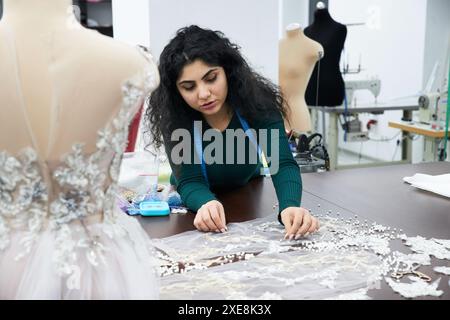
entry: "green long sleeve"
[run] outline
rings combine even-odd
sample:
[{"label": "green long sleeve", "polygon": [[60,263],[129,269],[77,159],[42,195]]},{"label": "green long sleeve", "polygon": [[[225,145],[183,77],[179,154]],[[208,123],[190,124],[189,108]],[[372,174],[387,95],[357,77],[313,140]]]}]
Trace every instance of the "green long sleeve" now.
[{"label": "green long sleeve", "polygon": [[[279,206],[279,214],[288,207],[299,207],[301,203],[302,187],[302,182],[300,173],[300,169],[297,163],[294,159],[290,150],[287,138],[286,139],[284,123],[279,118],[278,120],[270,123],[265,123],[265,125],[270,132],[271,129],[278,130],[279,134],[278,142],[279,148],[279,168],[277,173],[271,176],[275,191],[277,195]],[[271,152],[270,154],[271,147],[267,147],[268,156],[271,157]],[[278,218],[281,224],[280,214]],[[270,142],[272,139],[268,139]]]}]

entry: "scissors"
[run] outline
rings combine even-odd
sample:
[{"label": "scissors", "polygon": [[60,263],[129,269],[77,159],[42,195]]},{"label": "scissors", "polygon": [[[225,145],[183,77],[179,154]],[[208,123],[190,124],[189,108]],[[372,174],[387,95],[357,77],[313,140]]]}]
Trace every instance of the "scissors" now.
[{"label": "scissors", "polygon": [[423,280],[427,282],[429,282],[432,280],[431,277],[417,270],[420,266],[420,264],[416,263],[412,264],[411,268],[402,271],[398,271],[391,273],[391,277],[397,280],[398,280],[407,275],[411,275],[416,276]]}]

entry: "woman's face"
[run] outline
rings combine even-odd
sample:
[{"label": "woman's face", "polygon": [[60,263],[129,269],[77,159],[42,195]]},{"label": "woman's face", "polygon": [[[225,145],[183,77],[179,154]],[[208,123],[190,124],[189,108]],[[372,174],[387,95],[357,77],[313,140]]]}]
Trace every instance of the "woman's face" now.
[{"label": "woman's face", "polygon": [[228,88],[227,81],[224,69],[218,66],[211,66],[206,64],[201,60],[198,59],[183,68],[177,81],[177,87],[182,97],[189,106],[205,115],[213,115],[219,112],[224,106],[227,96]]}]

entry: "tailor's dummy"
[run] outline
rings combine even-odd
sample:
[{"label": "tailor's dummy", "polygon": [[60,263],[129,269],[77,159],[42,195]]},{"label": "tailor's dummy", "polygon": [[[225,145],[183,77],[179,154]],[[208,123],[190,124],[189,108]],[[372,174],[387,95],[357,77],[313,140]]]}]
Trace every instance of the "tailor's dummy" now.
[{"label": "tailor's dummy", "polygon": [[[344,99],[345,89],[344,81],[340,69],[339,62],[347,34],[347,30],[346,26],[333,20],[329,12],[322,2],[319,2],[314,17],[314,22],[304,30],[305,35],[318,42],[323,46],[326,55],[316,66],[309,82],[305,95],[306,101],[309,106],[337,106],[342,105]],[[320,73],[318,71],[320,65]]]},{"label": "tailor's dummy", "polygon": [[0,26],[0,186],[0,299],[150,299],[158,297],[158,278],[151,268],[154,257],[148,251],[149,238],[133,218],[127,217],[116,205],[117,176],[127,136],[129,123],[146,97],[158,84],[159,76],[156,66],[149,56],[139,50],[81,26],[74,17],[71,0],[5,0],[3,15]]},{"label": "tailor's dummy", "polygon": [[317,42],[305,36],[299,24],[293,23],[286,27],[286,34],[284,38],[280,40],[279,47],[279,83],[282,91],[289,105],[288,116],[285,120],[285,126],[288,131],[293,130],[301,132],[306,132],[311,130],[311,121],[310,114],[305,99],[305,91],[316,62],[324,55],[322,46]]},{"label": "tailor's dummy", "polygon": [[[84,141],[87,151],[94,149],[98,131],[118,110],[121,104],[122,94],[121,87],[124,81],[143,73],[142,70],[150,67],[158,74],[155,65],[151,64],[134,48],[93,31],[80,26],[71,12],[71,0],[5,0],[3,18],[0,24],[0,48],[2,52],[0,62],[0,100],[2,104],[17,105],[16,82],[10,80],[15,79],[15,57],[11,55],[8,44],[14,40],[21,90],[40,155],[51,161],[59,160],[59,156],[69,150],[72,141]],[[2,108],[0,112],[8,112],[1,115],[0,138],[0,147],[14,153],[27,145],[27,134],[18,132],[22,126],[17,125],[16,112]],[[14,132],[14,140],[9,136]],[[54,125],[56,113],[58,118]]]}]

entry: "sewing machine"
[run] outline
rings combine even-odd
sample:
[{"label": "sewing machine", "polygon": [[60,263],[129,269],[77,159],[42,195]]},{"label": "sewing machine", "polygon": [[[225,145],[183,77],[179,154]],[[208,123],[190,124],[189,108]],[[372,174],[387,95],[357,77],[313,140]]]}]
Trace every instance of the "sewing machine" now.
[{"label": "sewing machine", "polygon": [[425,93],[420,96],[418,101],[419,103],[419,120],[421,123],[431,125],[433,129],[443,129],[445,125],[446,115],[446,110],[447,106],[446,103],[447,97],[447,93],[432,92],[430,93]]},{"label": "sewing machine", "polygon": [[[375,104],[380,93],[381,87],[381,83],[380,79],[374,78],[373,79],[361,80],[346,80],[345,83],[347,103],[347,107],[356,107],[356,98],[354,102],[354,93],[359,90],[368,90],[372,93],[375,98]],[[346,131],[345,140],[347,142],[360,142],[369,140],[368,132],[362,130],[362,124],[358,117],[357,112],[356,114],[348,113],[346,116],[344,113],[344,122],[341,127]],[[348,119],[353,116],[355,119]]]},{"label": "sewing machine", "polygon": [[381,88],[381,81],[377,77],[373,79],[361,80],[345,80],[345,86],[346,92],[347,102],[349,106],[353,104],[353,100],[355,91],[362,90],[368,90],[372,93],[375,98],[375,102],[377,101],[377,97],[379,96]]}]

